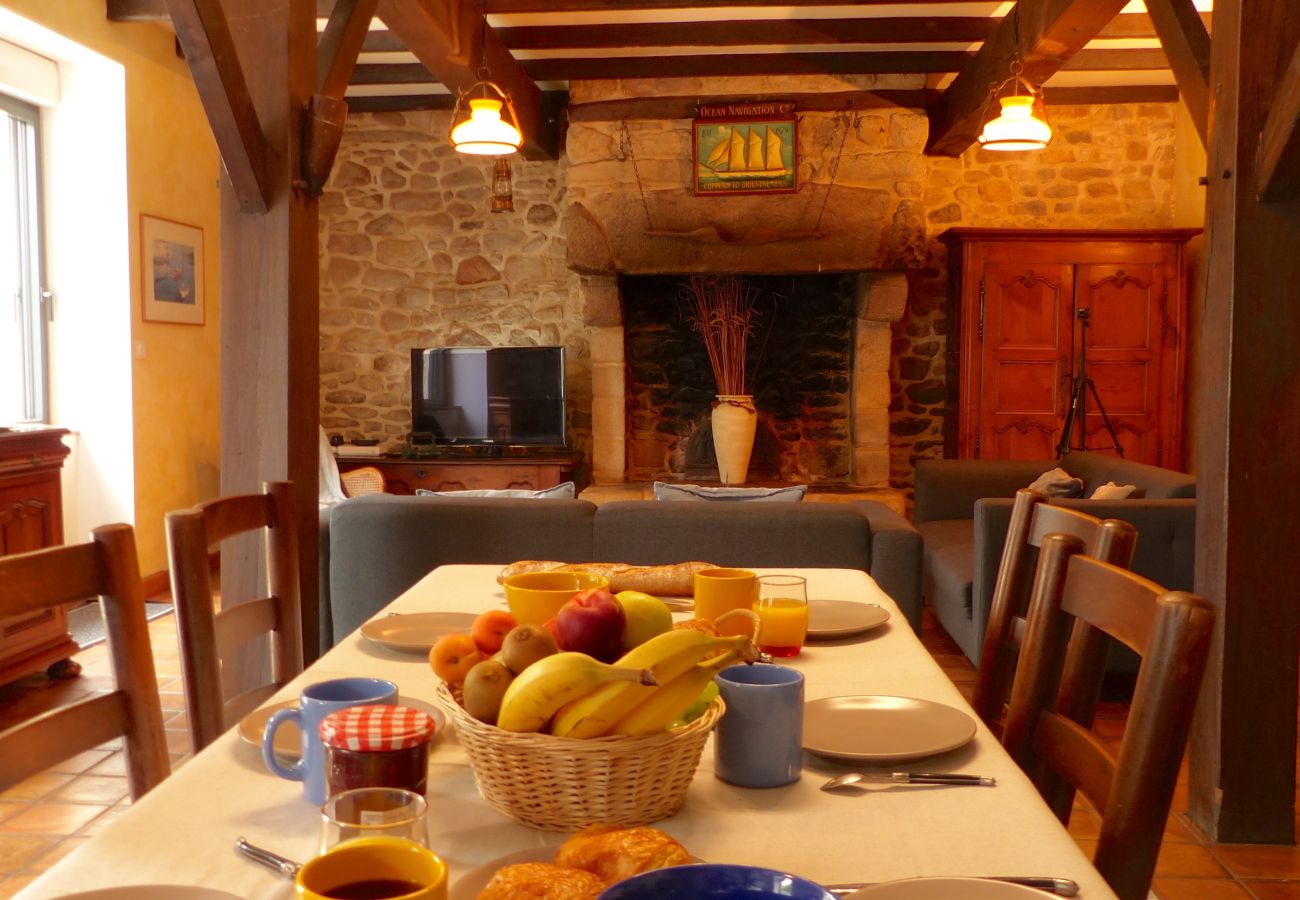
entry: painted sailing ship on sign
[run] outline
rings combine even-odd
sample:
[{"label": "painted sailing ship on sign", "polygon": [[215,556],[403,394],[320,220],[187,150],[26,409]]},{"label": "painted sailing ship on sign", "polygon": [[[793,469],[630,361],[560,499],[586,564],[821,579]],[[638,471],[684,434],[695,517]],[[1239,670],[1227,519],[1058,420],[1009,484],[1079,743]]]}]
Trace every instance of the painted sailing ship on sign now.
[{"label": "painted sailing ship on sign", "polygon": [[705,115],[706,110],[702,109],[700,118],[694,119],[695,194],[702,195],[796,192],[796,123],[794,117],[739,120]]}]

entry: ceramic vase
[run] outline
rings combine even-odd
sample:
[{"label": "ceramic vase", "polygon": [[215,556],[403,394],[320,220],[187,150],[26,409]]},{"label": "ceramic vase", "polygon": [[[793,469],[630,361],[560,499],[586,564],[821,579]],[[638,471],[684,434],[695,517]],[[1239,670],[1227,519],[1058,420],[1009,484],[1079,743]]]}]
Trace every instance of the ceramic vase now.
[{"label": "ceramic vase", "polygon": [[713,442],[721,481],[724,485],[740,485],[745,483],[756,430],[757,416],[751,395],[717,395],[717,400],[712,410],[711,422]]}]

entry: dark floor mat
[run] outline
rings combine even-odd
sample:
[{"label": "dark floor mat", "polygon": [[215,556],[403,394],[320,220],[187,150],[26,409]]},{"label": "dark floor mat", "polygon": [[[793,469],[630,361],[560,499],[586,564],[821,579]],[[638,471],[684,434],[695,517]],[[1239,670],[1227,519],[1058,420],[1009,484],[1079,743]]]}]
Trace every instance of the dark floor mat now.
[{"label": "dark floor mat", "polygon": [[[69,611],[68,616],[69,629],[74,641],[83,649],[102,642],[107,638],[98,602],[92,603]],[[173,608],[170,603],[146,602],[146,620],[152,620],[172,612]]]}]

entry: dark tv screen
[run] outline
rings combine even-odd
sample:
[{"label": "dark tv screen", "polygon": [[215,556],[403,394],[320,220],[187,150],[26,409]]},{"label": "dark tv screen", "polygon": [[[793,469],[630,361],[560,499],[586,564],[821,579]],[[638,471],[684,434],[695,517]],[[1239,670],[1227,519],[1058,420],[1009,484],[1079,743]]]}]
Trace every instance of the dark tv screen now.
[{"label": "dark tv screen", "polygon": [[566,446],[565,407],[564,348],[559,346],[537,347],[471,348],[415,348],[411,350],[412,401],[412,432],[432,434],[435,441],[440,444]]}]

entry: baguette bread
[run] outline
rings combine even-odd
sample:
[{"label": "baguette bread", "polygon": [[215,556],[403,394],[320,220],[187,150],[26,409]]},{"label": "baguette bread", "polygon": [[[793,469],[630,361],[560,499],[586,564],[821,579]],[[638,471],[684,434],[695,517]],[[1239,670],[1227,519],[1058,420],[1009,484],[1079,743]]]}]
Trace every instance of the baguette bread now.
[{"label": "baguette bread", "polygon": [[609,578],[611,592],[615,593],[626,590],[638,591],[657,596],[693,596],[695,574],[698,570],[716,567],[712,563],[697,561],[655,566],[638,566],[622,563],[578,563],[568,564],[556,561],[523,560],[504,567],[496,578],[501,584],[508,576],[528,572],[551,571],[586,571]]}]

